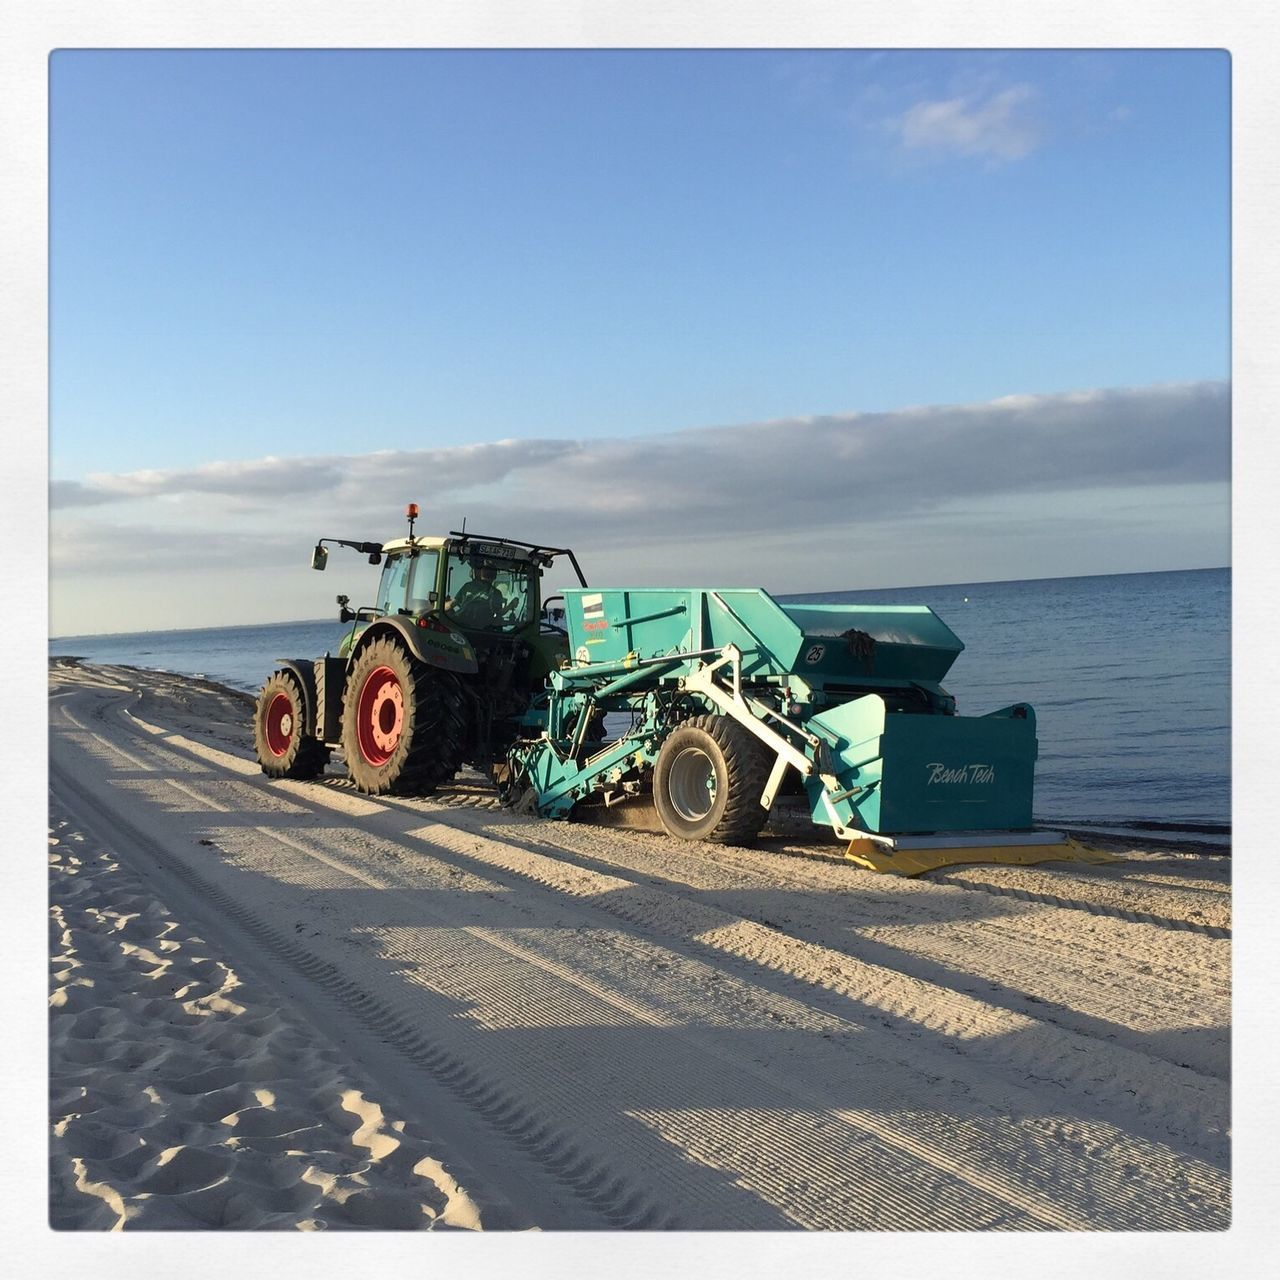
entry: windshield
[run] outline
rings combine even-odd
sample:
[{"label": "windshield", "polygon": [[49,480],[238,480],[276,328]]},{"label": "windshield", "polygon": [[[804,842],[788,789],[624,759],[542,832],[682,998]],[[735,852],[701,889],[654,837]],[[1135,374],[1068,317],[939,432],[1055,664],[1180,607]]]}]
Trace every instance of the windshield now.
[{"label": "windshield", "polygon": [[507,631],[523,626],[530,620],[533,595],[530,564],[526,561],[451,554],[448,561],[445,608],[446,614],[463,627],[471,629]]}]

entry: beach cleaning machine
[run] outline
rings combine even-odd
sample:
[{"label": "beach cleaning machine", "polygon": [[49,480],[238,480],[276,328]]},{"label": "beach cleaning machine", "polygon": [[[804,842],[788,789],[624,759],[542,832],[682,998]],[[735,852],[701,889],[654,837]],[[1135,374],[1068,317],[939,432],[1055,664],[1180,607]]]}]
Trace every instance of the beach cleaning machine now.
[{"label": "beach cleaning machine", "polygon": [[565,613],[570,656],[527,710],[500,777],[505,799],[547,817],[568,817],[578,806],[611,808],[651,800],[663,828],[673,836],[736,843],[756,835],[779,800],[806,807],[811,818],[848,842],[847,857],[869,869],[912,874],[959,862],[1108,861],[1059,834],[1032,831],[1033,774],[1037,751],[1035,715],[1029,704],[1017,703],[980,716],[957,716],[955,700],[940,683],[965,646],[932,610],[920,605],[782,604],[761,589],[611,589],[566,590]]},{"label": "beach cleaning machine", "polygon": [[[444,538],[414,536],[418,506],[408,504],[408,536],[383,543],[323,538],[312,554],[312,568],[324,569],[328,542],[350,547],[383,565],[377,605],[350,610],[348,596],[337,596],[342,621],[353,623],[336,654],[314,660],[284,657],[259,694],[254,715],[254,747],[263,771],[273,778],[318,778],[339,743],[356,789],[371,794],[429,794],[470,763],[496,780],[504,801],[548,817],[588,816],[625,825],[654,825],[677,837],[741,844],[755,836],[776,808],[831,829],[862,867],[910,875],[957,862],[1111,861],[1056,833],[1033,831],[1032,793],[1037,746],[1034,711],[1022,702],[977,717],[957,716],[955,699],[940,685],[964,645],[931,609],[917,605],[781,604],[762,589],[589,588],[571,550],[457,531]],[[567,556],[580,582],[554,610],[540,588],[545,568]]]}]

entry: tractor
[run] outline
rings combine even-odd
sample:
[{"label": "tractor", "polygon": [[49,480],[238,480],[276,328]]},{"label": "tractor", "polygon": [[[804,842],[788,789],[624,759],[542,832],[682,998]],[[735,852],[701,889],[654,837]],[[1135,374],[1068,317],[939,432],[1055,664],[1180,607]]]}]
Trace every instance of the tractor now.
[{"label": "tractor", "polygon": [[329,544],[352,548],[383,568],[374,605],[351,609],[348,596],[337,596],[340,621],[353,624],[333,657],[282,659],[258,695],[254,719],[255,750],[263,771],[272,778],[311,779],[323,773],[334,745],[341,745],[351,779],[365,794],[428,794],[450,780],[467,763],[501,780],[509,744],[518,736],[521,718],[545,686],[548,675],[568,659],[568,642],[559,611],[542,597],[542,574],[559,557],[567,557],[583,587],[587,584],[572,550],[460,530],[445,536],[414,536],[418,506],[408,505],[408,536],[383,543],[334,538],[320,538],[311,557],[313,570],[326,568]]}]

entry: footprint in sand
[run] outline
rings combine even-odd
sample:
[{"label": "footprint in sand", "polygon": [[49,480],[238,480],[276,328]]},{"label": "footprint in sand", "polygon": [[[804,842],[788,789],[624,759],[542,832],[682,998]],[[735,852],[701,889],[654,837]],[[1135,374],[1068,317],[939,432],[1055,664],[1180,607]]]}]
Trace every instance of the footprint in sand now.
[{"label": "footprint in sand", "polygon": [[76,978],[57,988],[47,997],[50,1009],[73,1014],[85,1013],[101,1007],[101,998],[92,980],[87,978]]},{"label": "footprint in sand", "polygon": [[[211,1119],[219,1120],[237,1105],[243,1105],[242,1099],[247,1095],[248,1082],[246,1082],[244,1069],[234,1062],[223,1062],[184,1074],[164,1074],[165,1083],[173,1092],[187,1096],[206,1095],[197,1102],[195,1109]],[[233,1103],[230,1107],[222,1104],[233,1099]],[[221,1106],[216,1115],[212,1112]]]},{"label": "footprint in sand", "polygon": [[231,1063],[203,1073],[215,1087],[203,1092],[191,1091],[182,1087],[182,1081],[171,1086],[177,1092],[190,1097],[191,1101],[184,1106],[184,1112],[194,1120],[210,1124],[221,1123],[225,1117],[246,1108],[258,1105],[257,1095],[253,1087],[245,1082]]},{"label": "footprint in sand", "polygon": [[118,1009],[96,1006],[77,1011],[67,1010],[61,1006],[57,1006],[61,1011],[70,1014],[66,1020],[65,1035],[75,1039],[97,1039],[110,1040],[125,1029],[125,1018]]},{"label": "footprint in sand", "polygon": [[[245,1006],[216,993],[198,995],[193,998],[182,1000],[181,1007],[188,1013],[195,1016],[224,1019],[235,1018],[245,1013]],[[241,1036],[243,1041],[251,1041],[253,1037]]]},{"label": "footprint in sand", "polygon": [[63,1140],[79,1154],[91,1160],[110,1162],[119,1157],[137,1150],[149,1154],[154,1154],[136,1134],[102,1122],[92,1116],[73,1114],[58,1122],[54,1127],[54,1136]]},{"label": "footprint in sand", "polygon": [[99,1166],[107,1173],[107,1181],[116,1186],[131,1186],[137,1179],[144,1168],[155,1158],[156,1148],[152,1145],[134,1135],[127,1135],[134,1138],[136,1145],[106,1159],[100,1159],[95,1162],[95,1172]]},{"label": "footprint in sand", "polygon": [[386,1230],[427,1230],[435,1224],[435,1216],[412,1193],[396,1191],[364,1191],[347,1197],[341,1204],[326,1203],[319,1212],[334,1225],[339,1224]]},{"label": "footprint in sand", "polygon": [[265,1216],[259,1207],[237,1187],[230,1177],[208,1186],[176,1195],[172,1198],[171,1208],[181,1210],[197,1227],[237,1230],[258,1230],[264,1225]]},{"label": "footprint in sand", "polygon": [[164,1150],[155,1157],[152,1168],[136,1181],[138,1191],[161,1195],[174,1195],[206,1187],[227,1175],[235,1163],[234,1153],[224,1148],[198,1148],[187,1146],[174,1146]]},{"label": "footprint in sand", "polygon": [[[275,1212],[283,1211],[291,1201],[299,1201],[299,1207],[316,1198],[316,1189],[296,1191],[306,1167],[305,1162],[295,1154],[262,1152],[249,1146],[240,1145],[235,1148],[237,1155],[235,1174],[236,1182],[255,1195],[261,1195],[265,1207]],[[275,1197],[276,1192],[288,1193],[283,1197]]]},{"label": "footprint in sand", "polygon": [[232,1129],[236,1137],[246,1140],[278,1137],[310,1128],[314,1125],[314,1118],[299,1110],[269,1106],[258,1106],[243,1109],[224,1116],[222,1123]]}]

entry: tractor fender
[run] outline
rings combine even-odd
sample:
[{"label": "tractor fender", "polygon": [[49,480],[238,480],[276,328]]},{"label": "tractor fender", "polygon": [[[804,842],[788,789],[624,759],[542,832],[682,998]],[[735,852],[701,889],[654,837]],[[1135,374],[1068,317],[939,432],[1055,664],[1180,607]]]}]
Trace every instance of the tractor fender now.
[{"label": "tractor fender", "polygon": [[302,691],[304,710],[304,719],[303,732],[314,736],[316,727],[316,695],[314,665],[313,660],[307,659],[276,658],[278,669],[287,671],[297,679]]},{"label": "tractor fender", "polygon": [[411,618],[397,615],[388,615],[376,620],[362,631],[349,656],[352,664],[368,644],[383,638],[392,638],[399,642],[418,660],[429,666],[462,675],[474,675],[479,669],[474,652],[468,642],[462,650],[446,636],[417,626]]}]

